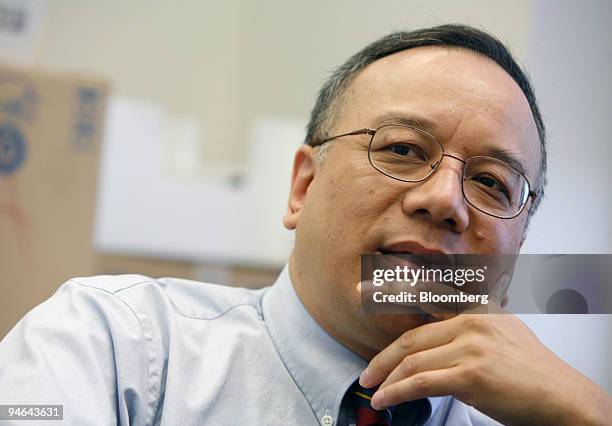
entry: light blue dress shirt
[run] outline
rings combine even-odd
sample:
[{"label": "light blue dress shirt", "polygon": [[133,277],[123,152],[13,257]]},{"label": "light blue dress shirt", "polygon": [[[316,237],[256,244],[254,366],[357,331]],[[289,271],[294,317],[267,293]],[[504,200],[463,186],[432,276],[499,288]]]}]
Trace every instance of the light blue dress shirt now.
[{"label": "light blue dress shirt", "polygon": [[[319,326],[302,305],[293,288],[286,266],[274,285],[265,289],[251,290],[169,278],[155,279],[137,275],[105,276],[72,279],[62,286],[51,298],[28,313],[0,343],[0,404],[63,404],[64,424],[79,425],[311,425],[348,424],[350,417],[343,399],[347,390],[367,365],[366,361],[336,341]],[[433,413],[425,425],[475,425],[495,424],[492,420],[451,397],[429,399]],[[400,424],[401,418],[396,416],[393,424]]]}]

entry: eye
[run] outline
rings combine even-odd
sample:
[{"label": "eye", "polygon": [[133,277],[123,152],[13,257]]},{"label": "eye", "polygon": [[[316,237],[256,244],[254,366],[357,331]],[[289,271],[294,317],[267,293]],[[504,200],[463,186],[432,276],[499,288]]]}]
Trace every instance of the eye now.
[{"label": "eye", "polygon": [[391,143],[385,148],[390,152],[399,156],[406,157],[416,157],[424,160],[424,155],[421,148],[417,146],[412,144],[402,143]]},{"label": "eye", "polygon": [[471,180],[485,187],[489,191],[493,191],[503,194],[509,201],[510,197],[509,192],[504,184],[500,182],[496,179],[488,175],[476,175],[471,178]]},{"label": "eye", "polygon": [[391,145],[390,150],[396,154],[404,156],[408,155],[411,151],[413,151],[411,147],[407,145],[403,144],[395,144]]}]

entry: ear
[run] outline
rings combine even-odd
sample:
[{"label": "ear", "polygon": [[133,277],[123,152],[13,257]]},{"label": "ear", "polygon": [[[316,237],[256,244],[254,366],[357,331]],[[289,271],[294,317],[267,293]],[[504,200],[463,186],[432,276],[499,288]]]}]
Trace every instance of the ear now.
[{"label": "ear", "polygon": [[314,152],[313,147],[307,145],[302,145],[296,152],[293,165],[289,198],[287,211],[283,220],[283,224],[287,229],[292,230],[296,228],[300,214],[305,204],[307,195],[308,189],[314,177],[315,167]]},{"label": "ear", "polygon": [[504,308],[508,305],[509,301],[509,297],[506,293],[503,298],[501,302],[501,307]]}]

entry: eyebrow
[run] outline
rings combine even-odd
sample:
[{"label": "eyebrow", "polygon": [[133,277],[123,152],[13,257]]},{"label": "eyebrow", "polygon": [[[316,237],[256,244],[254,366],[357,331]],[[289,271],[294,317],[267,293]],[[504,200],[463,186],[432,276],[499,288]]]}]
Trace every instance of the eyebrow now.
[{"label": "eyebrow", "polygon": [[376,128],[386,124],[399,124],[417,128],[426,132],[431,133],[436,126],[435,126],[434,122],[422,117],[418,117],[396,112],[388,112],[377,117],[374,123]]},{"label": "eyebrow", "polygon": [[484,150],[484,155],[495,158],[504,162],[508,164],[526,177],[529,177],[524,162],[519,159],[512,151],[505,149],[497,147],[487,146]]}]

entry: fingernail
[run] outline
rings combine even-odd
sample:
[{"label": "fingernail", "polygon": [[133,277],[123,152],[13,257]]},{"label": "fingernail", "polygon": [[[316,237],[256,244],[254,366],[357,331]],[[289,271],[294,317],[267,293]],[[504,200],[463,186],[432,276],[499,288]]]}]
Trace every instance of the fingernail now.
[{"label": "fingernail", "polygon": [[385,397],[383,388],[374,393],[373,397],[372,395],[371,406],[376,410],[381,410],[385,407],[385,403],[384,398]]},{"label": "fingernail", "polygon": [[367,388],[371,386],[372,386],[372,377],[370,372],[368,368],[366,368],[361,374],[359,379],[359,383],[362,387]]}]

